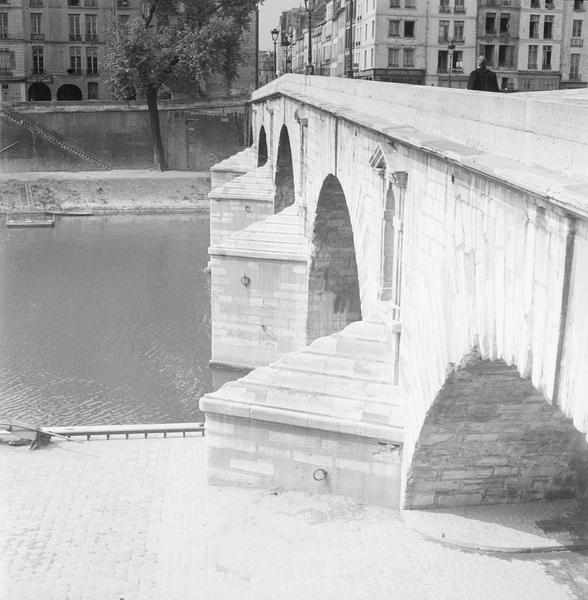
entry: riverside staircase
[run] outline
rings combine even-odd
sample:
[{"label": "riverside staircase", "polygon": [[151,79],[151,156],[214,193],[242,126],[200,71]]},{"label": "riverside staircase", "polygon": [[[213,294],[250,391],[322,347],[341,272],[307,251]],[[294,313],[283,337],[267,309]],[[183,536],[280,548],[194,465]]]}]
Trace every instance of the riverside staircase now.
[{"label": "riverside staircase", "polygon": [[32,133],[41,137],[52,144],[104,170],[111,170],[111,167],[74,146],[67,141],[57,133],[43,126],[14,109],[3,106],[0,110],[0,115],[27,129]]}]

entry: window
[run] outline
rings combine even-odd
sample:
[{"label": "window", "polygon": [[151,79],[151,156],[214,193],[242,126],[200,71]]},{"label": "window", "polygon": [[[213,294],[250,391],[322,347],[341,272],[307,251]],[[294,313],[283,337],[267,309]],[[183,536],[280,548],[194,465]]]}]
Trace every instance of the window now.
[{"label": "window", "polygon": [[548,10],[553,10],[554,8],[554,0],[545,0],[545,8]]},{"label": "window", "polygon": [[75,7],[79,7],[80,5],[80,0],[68,0],[68,6]]},{"label": "window", "polygon": [[546,15],[544,21],[543,35],[544,39],[552,39],[553,37],[553,26],[554,16],[550,15]]},{"label": "window", "polygon": [[69,41],[81,41],[80,16],[79,14],[69,14]]},{"label": "window", "polygon": [[94,75],[98,74],[98,53],[96,47],[88,47],[86,50],[86,57],[87,75]]},{"label": "window", "polygon": [[370,50],[370,67],[373,67],[374,61],[374,50],[372,47]]},{"label": "window", "polygon": [[457,13],[465,13],[465,3],[464,5],[465,0],[455,0],[454,5],[454,12]]},{"label": "window", "polygon": [[118,17],[119,22],[124,25],[128,23],[130,19],[130,15],[126,14],[119,14]]},{"label": "window", "polygon": [[42,13],[30,13],[31,23],[31,40],[44,40],[44,35],[42,32]]},{"label": "window", "polygon": [[487,63],[487,67],[488,65],[490,67],[494,65],[494,45],[483,45],[482,50],[483,48],[482,54],[486,59]]},{"label": "window", "polygon": [[537,70],[538,49],[538,45],[530,45],[528,48],[528,70]]},{"label": "window", "polygon": [[486,14],[485,25],[485,33],[488,34],[494,34],[495,32],[495,22],[496,14],[494,13],[488,13]]},{"label": "window", "polygon": [[404,51],[404,62],[403,64],[405,68],[414,68],[415,64],[414,65],[415,50],[411,48],[405,48]]},{"label": "window", "polygon": [[390,8],[400,8],[400,0],[390,0],[390,5],[389,3]]},{"label": "window", "polygon": [[514,46],[510,45],[500,45],[498,55],[498,67],[504,67],[508,68],[514,66]]},{"label": "window", "polygon": [[2,49],[0,52],[0,73],[10,74],[15,67],[15,54],[13,51]]},{"label": "window", "polygon": [[416,6],[415,0],[405,0],[405,8],[408,9],[414,9]]},{"label": "window", "polygon": [[399,37],[400,35],[400,21],[389,21],[389,37]]},{"label": "window", "polygon": [[452,66],[453,71],[463,71],[463,51],[454,51],[453,55]]},{"label": "window", "polygon": [[32,46],[32,60],[33,66],[32,68],[33,74],[44,74],[44,57],[43,53],[44,49],[40,46]]},{"label": "window", "polygon": [[510,14],[508,13],[504,13],[500,15],[500,30],[499,30],[501,34],[508,33],[509,29],[510,18]]},{"label": "window", "polygon": [[539,27],[540,15],[530,15],[529,32],[529,38],[533,39],[534,38],[539,38]]},{"label": "window", "polygon": [[584,10],[584,0],[574,0],[574,5],[573,9],[578,11],[579,10]]},{"label": "window", "polygon": [[98,7],[98,3],[97,0],[84,0],[84,6],[87,8],[96,8]]},{"label": "window", "polygon": [[454,41],[463,41],[464,37],[464,21],[455,21],[454,24]]},{"label": "window", "polygon": [[388,48],[388,67],[399,67],[399,49],[397,48]]},{"label": "window", "polygon": [[450,9],[449,0],[440,0],[439,12],[442,13],[446,13],[450,12]]},{"label": "window", "polygon": [[551,70],[552,46],[543,46],[543,52],[542,69],[545,70]]},{"label": "window", "polygon": [[42,0],[29,0],[29,6],[34,7],[41,7],[42,5]]},{"label": "window", "polygon": [[449,21],[445,20],[440,20],[439,23],[439,34],[438,41],[441,42],[448,42],[449,40]]},{"label": "window", "polygon": [[70,57],[70,68],[68,69],[68,73],[71,74],[81,75],[82,70],[81,63],[81,47],[70,47],[69,51]]},{"label": "window", "polygon": [[538,0],[531,0],[530,7],[533,8],[540,8],[540,1]]},{"label": "window", "polygon": [[514,84],[511,78],[506,77],[502,77],[501,80],[501,89],[504,90],[513,90],[514,88]]},{"label": "window", "polygon": [[85,15],[86,33],[86,41],[97,41],[97,15],[87,14]]},{"label": "window", "polygon": [[371,36],[373,40],[375,36],[375,19],[371,24]]},{"label": "window", "polygon": [[578,38],[582,37],[582,27],[583,21],[581,20],[573,20],[572,31],[572,37],[574,37]]},{"label": "window", "polygon": [[88,82],[87,88],[88,90],[88,100],[97,100],[98,98],[98,83],[96,82]]},{"label": "window", "polygon": [[6,39],[9,37],[8,32],[8,13],[4,12],[0,12],[0,39]]},{"label": "window", "polygon": [[571,57],[570,69],[569,80],[580,80],[580,72],[579,68],[580,62],[580,54],[571,54],[570,59]]},{"label": "window", "polygon": [[438,50],[438,63],[437,72],[442,73],[447,72],[448,66],[448,50]]},{"label": "window", "polygon": [[[130,7],[130,0],[117,0],[117,8],[120,9],[129,9]],[[366,9],[367,11],[367,6]]]},{"label": "window", "polygon": [[415,21],[405,21],[404,24],[404,37],[409,38],[414,38],[415,36]]}]

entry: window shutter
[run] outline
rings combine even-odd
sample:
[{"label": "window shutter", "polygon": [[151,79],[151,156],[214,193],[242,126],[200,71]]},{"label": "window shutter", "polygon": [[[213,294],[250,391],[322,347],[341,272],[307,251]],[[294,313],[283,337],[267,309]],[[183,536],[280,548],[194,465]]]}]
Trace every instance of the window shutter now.
[{"label": "window shutter", "polygon": [[16,52],[11,51],[9,54],[9,62],[11,70],[16,68],[15,53]]}]

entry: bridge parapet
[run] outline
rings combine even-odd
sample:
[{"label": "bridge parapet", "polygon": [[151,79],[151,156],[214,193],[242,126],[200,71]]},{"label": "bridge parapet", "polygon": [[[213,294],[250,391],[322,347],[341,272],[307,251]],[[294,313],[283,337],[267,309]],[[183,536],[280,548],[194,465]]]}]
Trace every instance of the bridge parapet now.
[{"label": "bridge parapet", "polygon": [[[519,172],[522,165],[532,169],[519,174],[532,186],[534,179],[537,191],[545,192],[546,184],[554,194],[560,186],[573,194],[572,182],[557,177],[571,178],[584,183],[588,182],[588,92],[519,94],[498,94],[442,88],[287,74],[253,93],[253,103],[263,102],[279,95],[290,98],[301,106],[308,105],[418,148],[428,148],[431,152],[451,155],[464,160],[470,167],[488,171],[501,177],[515,177],[516,173],[508,173],[514,166]],[[549,172],[556,176],[550,181]],[[497,161],[496,156],[507,160]]]}]

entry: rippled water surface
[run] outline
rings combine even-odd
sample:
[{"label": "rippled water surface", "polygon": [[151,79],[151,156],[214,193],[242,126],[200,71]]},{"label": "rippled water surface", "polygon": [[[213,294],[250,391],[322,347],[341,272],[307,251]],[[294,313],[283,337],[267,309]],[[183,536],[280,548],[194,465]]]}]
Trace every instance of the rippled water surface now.
[{"label": "rippled water surface", "polygon": [[202,418],[196,407],[201,394],[213,389],[212,372],[207,366],[210,355],[209,277],[204,271],[207,262],[208,216],[195,215],[118,216],[59,219],[54,229],[5,229],[0,232],[0,417],[10,416],[47,425],[193,421]]}]

